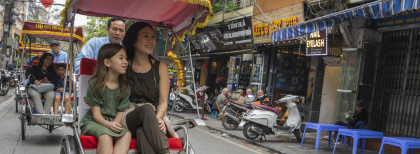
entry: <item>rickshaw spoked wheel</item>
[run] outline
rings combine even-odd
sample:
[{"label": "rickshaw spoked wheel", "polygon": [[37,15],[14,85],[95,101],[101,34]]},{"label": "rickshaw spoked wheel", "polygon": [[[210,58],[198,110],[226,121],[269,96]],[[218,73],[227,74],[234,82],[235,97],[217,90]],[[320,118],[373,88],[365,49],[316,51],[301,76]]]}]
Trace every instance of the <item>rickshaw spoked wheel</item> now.
[{"label": "rickshaw spoked wheel", "polygon": [[22,99],[16,95],[15,98],[15,105],[16,109],[15,111],[17,114],[18,110],[19,104]]},{"label": "rickshaw spoked wheel", "polygon": [[60,154],[78,154],[78,151],[76,147],[76,142],[74,138],[74,136],[68,135],[63,139],[61,147]]},{"label": "rickshaw spoked wheel", "polygon": [[26,116],[23,114],[22,113],[20,117],[21,125],[21,130],[22,140],[25,140],[25,136],[26,126]]}]

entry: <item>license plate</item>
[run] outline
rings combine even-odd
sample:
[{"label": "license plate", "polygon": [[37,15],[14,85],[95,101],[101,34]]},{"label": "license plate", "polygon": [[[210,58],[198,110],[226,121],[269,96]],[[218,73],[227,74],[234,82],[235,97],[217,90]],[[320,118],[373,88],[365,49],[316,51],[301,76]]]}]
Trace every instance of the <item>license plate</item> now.
[{"label": "license plate", "polygon": [[244,127],[242,126],[247,122],[243,120],[242,120],[239,125],[240,127]]},{"label": "license plate", "polygon": [[25,87],[20,87],[19,89],[22,91],[26,90],[25,89]]}]

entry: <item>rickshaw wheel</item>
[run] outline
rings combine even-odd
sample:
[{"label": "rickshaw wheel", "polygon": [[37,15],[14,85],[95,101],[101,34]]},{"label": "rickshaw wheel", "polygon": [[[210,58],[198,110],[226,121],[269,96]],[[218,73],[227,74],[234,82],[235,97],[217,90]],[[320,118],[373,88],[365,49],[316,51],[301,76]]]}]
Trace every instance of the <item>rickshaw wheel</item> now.
[{"label": "rickshaw wheel", "polygon": [[15,110],[16,109],[15,111],[17,114],[18,110],[20,99],[18,96],[15,96],[15,108],[16,106]]},{"label": "rickshaw wheel", "polygon": [[21,130],[22,140],[25,140],[25,136],[26,126],[26,119],[24,114],[21,114],[20,120],[21,122]]},{"label": "rickshaw wheel", "polygon": [[186,149],[188,152],[188,154],[194,154],[194,150],[191,144],[189,142],[188,145],[188,149]]},{"label": "rickshaw wheel", "polygon": [[60,153],[61,154],[77,154],[79,153],[76,147],[76,143],[74,137],[70,135],[66,135],[62,142]]}]

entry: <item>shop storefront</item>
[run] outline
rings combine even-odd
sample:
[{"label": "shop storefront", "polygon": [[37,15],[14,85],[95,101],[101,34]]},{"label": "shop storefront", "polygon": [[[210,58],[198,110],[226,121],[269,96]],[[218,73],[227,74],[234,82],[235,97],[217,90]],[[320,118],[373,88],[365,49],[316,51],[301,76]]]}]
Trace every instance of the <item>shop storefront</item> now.
[{"label": "shop storefront", "polygon": [[[301,63],[307,61],[304,55],[305,51],[305,48],[302,41],[296,40],[292,40],[280,42],[272,42],[272,32],[279,28],[289,27],[298,23],[304,21],[303,9],[303,5],[300,1],[287,6],[282,5],[278,8],[264,14],[265,15],[259,14],[254,15],[254,18],[259,19],[266,19],[267,15],[271,19],[270,23],[265,23],[260,20],[253,19],[253,26],[254,42],[257,46],[257,50],[260,54],[259,56],[260,60],[255,64],[257,70],[262,71],[251,79],[256,79],[255,82],[250,83],[256,86],[252,87],[254,94],[258,89],[262,89],[266,93],[272,94],[271,100],[276,100],[280,98],[282,94],[290,93],[306,95],[306,90],[307,84],[303,86],[299,85],[302,84],[307,83],[307,76],[304,77],[306,81],[298,82],[296,74],[304,73],[300,69],[307,66],[306,64],[298,65],[298,61]],[[292,80],[294,80],[293,85],[292,84]]]},{"label": "shop storefront", "polygon": [[198,56],[196,57],[206,57],[209,59],[203,61],[203,66],[206,66],[205,71],[201,71],[200,78],[201,81],[206,81],[206,85],[210,86],[209,92],[216,94],[223,88],[228,88],[230,92],[240,89],[244,89],[249,87],[251,82],[251,74],[252,70],[250,66],[253,62],[254,57],[253,53],[255,52],[253,41],[251,19],[250,17],[246,17],[226,22],[220,27],[211,27],[200,31],[197,35],[192,38],[192,48]]},{"label": "shop storefront", "polygon": [[388,133],[406,136],[419,137],[420,133],[418,116],[420,104],[418,100],[420,91],[418,88],[420,79],[418,69],[420,65],[417,60],[420,54],[418,49],[419,27],[418,10],[420,6],[415,3],[405,1],[393,0],[391,1],[375,1],[341,11],[333,13],[290,27],[284,28],[274,32],[273,40],[278,41],[287,40],[322,30],[344,23],[340,30],[346,41],[347,48],[343,48],[341,60],[341,73],[338,84],[336,106],[335,116],[342,120],[347,110],[352,110],[356,101],[361,99],[365,104],[367,109],[370,114],[368,128]]}]

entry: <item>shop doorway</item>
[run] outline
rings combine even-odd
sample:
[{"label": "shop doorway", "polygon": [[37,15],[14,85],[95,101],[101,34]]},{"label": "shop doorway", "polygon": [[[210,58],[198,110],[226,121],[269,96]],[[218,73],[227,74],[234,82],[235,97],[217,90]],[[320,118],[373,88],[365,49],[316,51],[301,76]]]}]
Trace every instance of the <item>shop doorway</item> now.
[{"label": "shop doorway", "polygon": [[342,66],[326,66],[324,72],[324,77],[322,90],[321,103],[319,115],[319,123],[334,123],[334,119],[332,115],[334,114],[336,102],[337,91],[338,87],[338,83],[341,71]]}]

